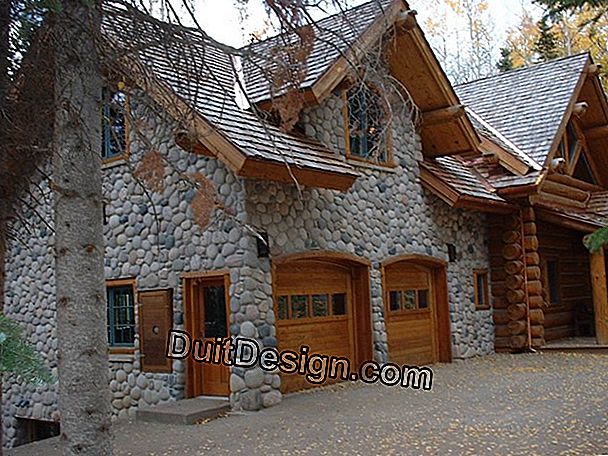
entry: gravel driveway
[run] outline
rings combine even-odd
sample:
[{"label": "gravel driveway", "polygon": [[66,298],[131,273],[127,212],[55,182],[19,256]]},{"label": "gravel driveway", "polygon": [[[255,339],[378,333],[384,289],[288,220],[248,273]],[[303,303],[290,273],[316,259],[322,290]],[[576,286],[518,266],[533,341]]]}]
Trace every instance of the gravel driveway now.
[{"label": "gravel driveway", "polygon": [[[434,367],[433,389],[429,392],[362,384],[337,385],[321,390],[290,395],[279,406],[256,413],[234,414],[197,426],[171,426],[158,424],[121,422],[115,425],[115,455],[122,455],[293,455],[554,455],[608,455],[608,355],[551,353],[524,355],[498,355]],[[9,456],[59,456],[56,438],[10,451]]]}]

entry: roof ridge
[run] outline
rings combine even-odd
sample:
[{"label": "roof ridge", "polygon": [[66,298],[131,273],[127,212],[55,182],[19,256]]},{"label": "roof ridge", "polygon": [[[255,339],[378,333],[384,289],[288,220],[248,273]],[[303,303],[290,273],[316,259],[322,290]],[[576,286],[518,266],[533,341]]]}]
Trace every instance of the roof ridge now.
[{"label": "roof ridge", "polygon": [[[318,20],[312,21],[309,25],[314,25],[318,26],[322,22],[331,20],[338,16],[346,14],[368,6],[373,3],[381,7],[383,13],[386,8],[384,4],[390,4],[396,0],[369,0],[351,8],[347,8],[332,14],[326,16]],[[287,32],[283,31],[271,36],[265,38],[242,46],[236,49],[242,50],[254,46],[262,44],[293,32]]]},{"label": "roof ridge", "polygon": [[501,78],[509,76],[526,71],[535,69],[568,60],[574,60],[583,56],[591,56],[590,51],[585,51],[579,53],[554,59],[549,61],[533,64],[529,66],[525,66],[520,68],[516,68],[505,72],[489,75],[481,78],[466,82],[454,85],[454,88],[458,88],[488,80]]}]

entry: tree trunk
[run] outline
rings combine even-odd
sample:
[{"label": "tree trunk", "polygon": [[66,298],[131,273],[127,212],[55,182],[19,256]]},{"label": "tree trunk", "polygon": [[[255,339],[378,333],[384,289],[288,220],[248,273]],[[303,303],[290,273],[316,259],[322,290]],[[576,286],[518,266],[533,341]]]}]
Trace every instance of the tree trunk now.
[{"label": "tree trunk", "polygon": [[[6,140],[6,127],[7,125],[5,112],[6,102],[6,97],[10,80],[9,75],[9,59],[10,55],[9,30],[11,18],[11,11],[12,1],[8,0],[1,0],[0,3],[0,144],[5,144]],[[0,313],[4,313],[5,267],[6,232],[5,219],[7,210],[5,201],[0,201]],[[3,398],[2,393],[3,383],[0,375],[0,456],[3,454],[3,438],[4,424],[2,418],[2,405]],[[4,200],[2,193],[0,190],[0,200]],[[0,153],[4,154],[6,151],[2,150]]]},{"label": "tree trunk", "polygon": [[64,0],[56,18],[54,38],[55,50],[56,111],[53,159],[53,187],[55,191],[55,236],[58,350],[59,404],[61,415],[61,436],[64,456],[111,455],[109,374],[108,367],[105,288],[103,263],[104,247],[102,219],[101,132],[101,79],[98,54],[95,43],[100,29],[100,3],[77,0]]}]

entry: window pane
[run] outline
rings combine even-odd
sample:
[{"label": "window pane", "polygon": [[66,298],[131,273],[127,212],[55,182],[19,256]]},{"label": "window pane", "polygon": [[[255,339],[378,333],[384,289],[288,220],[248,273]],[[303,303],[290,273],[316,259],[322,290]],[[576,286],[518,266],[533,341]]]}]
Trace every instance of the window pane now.
[{"label": "window pane", "polygon": [[312,295],[312,307],[313,317],[325,317],[329,315],[329,299],[328,295]]},{"label": "window pane", "polygon": [[346,294],[334,294],[332,297],[332,307],[333,315],[346,315]]},{"label": "window pane", "polygon": [[476,289],[477,293],[476,299],[479,307],[487,307],[488,303],[486,301],[487,274],[483,273],[478,273],[476,277],[477,277],[477,285]]},{"label": "window pane", "polygon": [[402,305],[403,310],[415,310],[416,308],[416,291],[412,290],[408,290],[403,292],[402,299]]},{"label": "window pane", "polygon": [[103,94],[104,103],[102,115],[102,157],[106,159],[122,155],[125,151],[126,147],[126,131],[125,116],[126,94],[122,91],[104,89]]},{"label": "window pane", "polygon": [[278,299],[277,305],[278,309],[278,316],[279,320],[284,320],[288,319],[288,297],[286,296],[280,296]]},{"label": "window pane", "polygon": [[549,294],[551,303],[560,303],[559,276],[559,272],[558,263],[555,259],[547,262],[547,273],[549,285]]},{"label": "window pane", "polygon": [[389,294],[389,302],[390,310],[393,311],[398,311],[401,309],[400,298],[400,292],[398,291],[391,291]]},{"label": "window pane", "polygon": [[135,330],[135,321],[133,291],[132,287],[128,286],[120,287],[107,287],[108,318],[108,341],[111,346],[128,346],[134,344]]},{"label": "window pane", "polygon": [[384,107],[384,101],[379,92],[364,84],[359,84],[347,92],[348,103],[350,146],[350,155],[357,157],[372,160],[378,162],[382,162],[386,161],[386,146],[384,143],[384,132],[387,127],[386,122],[386,111]]},{"label": "window pane", "polygon": [[418,308],[421,309],[427,309],[429,306],[429,291],[427,290],[419,290],[418,293]]},{"label": "window pane", "polygon": [[293,319],[304,318],[308,317],[308,295],[296,295],[291,297],[291,311],[292,311],[291,315]]},{"label": "window pane", "polygon": [[227,337],[228,333],[227,326],[227,320],[225,294],[225,290],[224,286],[205,286],[203,289],[204,311],[204,338],[210,338],[214,337],[221,338]]}]

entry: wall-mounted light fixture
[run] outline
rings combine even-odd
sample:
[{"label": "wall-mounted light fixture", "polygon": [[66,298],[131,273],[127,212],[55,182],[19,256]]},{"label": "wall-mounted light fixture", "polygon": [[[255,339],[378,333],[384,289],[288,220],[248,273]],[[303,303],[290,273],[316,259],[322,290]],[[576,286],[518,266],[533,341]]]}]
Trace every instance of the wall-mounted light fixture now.
[{"label": "wall-mounted light fixture", "polygon": [[457,253],[456,248],[454,244],[447,244],[448,254],[449,262],[455,262],[457,259]]},{"label": "wall-mounted light fixture", "polygon": [[257,250],[259,258],[268,258],[270,253],[269,242],[269,238],[267,232],[258,232],[256,235]]}]

